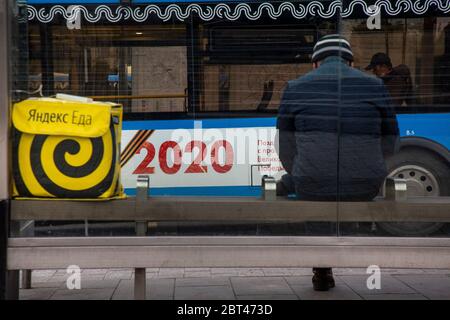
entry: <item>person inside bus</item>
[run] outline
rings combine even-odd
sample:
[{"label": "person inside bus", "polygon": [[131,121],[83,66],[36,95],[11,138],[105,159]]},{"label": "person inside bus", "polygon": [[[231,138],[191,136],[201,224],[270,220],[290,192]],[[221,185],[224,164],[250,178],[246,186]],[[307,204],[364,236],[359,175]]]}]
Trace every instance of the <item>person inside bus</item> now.
[{"label": "person inside bus", "polygon": [[[387,89],[381,80],[371,75],[353,68],[353,53],[349,42],[340,35],[329,35],[320,39],[314,47],[312,58],[313,70],[297,79],[289,81],[284,91],[280,105],[277,120],[278,138],[277,145],[279,158],[287,174],[277,183],[277,195],[294,195],[298,200],[321,201],[370,201],[377,195],[387,175],[385,158],[395,153],[399,132],[396,118]],[[315,290],[324,291],[335,286],[331,268],[314,268],[312,282]]]},{"label": "person inside bus", "polygon": [[373,74],[382,79],[388,90],[395,106],[399,106],[411,104],[412,94],[413,89],[411,75],[409,67],[403,64],[393,67],[390,57],[384,53],[381,52],[374,54],[369,65],[364,69],[373,71]]}]

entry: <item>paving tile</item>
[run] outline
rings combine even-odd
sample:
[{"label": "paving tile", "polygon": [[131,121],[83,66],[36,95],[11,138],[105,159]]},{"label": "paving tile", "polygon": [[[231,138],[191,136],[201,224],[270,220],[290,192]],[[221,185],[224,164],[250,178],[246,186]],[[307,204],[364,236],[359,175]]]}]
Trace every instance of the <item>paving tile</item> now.
[{"label": "paving tile", "polygon": [[21,289],[19,292],[19,299],[22,300],[48,300],[53,295],[56,290],[56,288],[33,288],[31,289]]},{"label": "paving tile", "polygon": [[424,296],[420,294],[374,294],[370,295],[362,295],[363,299],[368,300],[426,300],[428,299]]},{"label": "paving tile", "polygon": [[146,279],[151,279],[158,278],[158,273],[156,272],[150,272],[152,273],[147,272],[146,275]]},{"label": "paving tile", "polygon": [[105,269],[82,269],[82,275],[106,275],[109,271],[113,271],[115,270]]},{"label": "paving tile", "polygon": [[[336,287],[327,292],[317,292],[313,290],[311,282],[312,272],[311,268],[147,268],[147,299],[219,299],[259,300],[292,299],[360,299],[407,300],[430,299],[450,299],[450,269],[381,269],[381,290],[367,290],[366,281],[369,276],[364,268],[333,268],[336,283]],[[65,288],[68,275],[65,269],[53,270],[32,270],[32,289],[20,289],[20,299],[111,299],[133,299],[134,268],[116,268],[114,269],[82,269],[81,290],[69,290]]]},{"label": "paving tile", "polygon": [[381,289],[369,289],[367,286],[367,280],[370,275],[352,275],[338,276],[343,281],[356,292],[361,295],[380,294],[407,294],[418,293],[397,279],[390,275],[382,272],[381,275]]},{"label": "paving tile", "polygon": [[423,269],[398,269],[386,268],[382,268],[381,271],[382,273],[394,275],[399,274],[406,274],[404,275],[413,274],[424,274],[425,270]]},{"label": "paving tile", "polygon": [[265,294],[269,295],[280,294],[293,294],[291,289],[283,277],[232,277],[231,280],[232,285],[237,296],[238,295],[250,295]]},{"label": "paving tile", "polygon": [[55,275],[53,276],[47,280],[50,282],[66,282],[67,279],[69,275]]},{"label": "paving tile", "polygon": [[[111,288],[115,288],[118,286],[120,279],[102,280],[87,280],[82,277],[81,280],[81,289],[92,289]],[[60,289],[67,289],[67,287],[66,283],[62,283],[60,287]]]},{"label": "paving tile", "polygon": [[60,289],[56,290],[54,294],[51,297],[52,300],[110,300],[115,289],[116,288],[102,288],[100,289],[84,289],[76,290]]},{"label": "paving tile", "polygon": [[233,277],[238,277],[238,274],[230,274],[232,275],[228,274],[213,274],[212,273],[211,278],[217,278],[230,277],[235,276]]},{"label": "paving tile", "polygon": [[211,274],[237,274],[239,273],[239,269],[237,268],[232,268],[228,267],[230,268],[211,268],[210,270]]},{"label": "paving tile", "polygon": [[430,299],[437,300],[450,300],[450,277],[443,275],[423,275],[419,276],[409,275],[397,275],[396,278],[409,286],[413,288],[421,294]]},{"label": "paving tile", "polygon": [[[38,283],[54,282],[56,281],[51,281],[52,277],[39,277],[35,276],[34,278],[32,275],[31,282],[33,287],[33,284]],[[20,281],[21,283],[21,278]],[[56,282],[58,282],[57,280]]]},{"label": "paving tile", "polygon": [[192,271],[184,273],[184,277],[188,278],[197,277],[210,277],[211,275],[209,270],[207,271],[198,271],[192,272]]},{"label": "paving tile", "polygon": [[32,270],[32,277],[49,277],[54,276],[57,270]]},{"label": "paving tile", "polygon": [[[147,281],[146,292],[146,300],[172,300],[174,293],[174,279],[152,279]],[[113,294],[112,300],[134,300],[134,280],[120,280],[120,282]]]},{"label": "paving tile", "polygon": [[[333,274],[336,275],[366,275],[367,273],[367,269],[363,268],[333,268]],[[311,273],[312,275],[312,272]]]},{"label": "paving tile", "polygon": [[227,275],[232,276],[264,276],[264,272],[263,269],[265,268],[211,268],[210,272],[213,276],[217,274],[219,274],[223,276]]},{"label": "paving tile", "polygon": [[210,272],[211,270],[211,268],[184,268],[184,271],[187,272],[199,272],[203,271]]},{"label": "paving tile", "polygon": [[147,285],[149,289],[149,294],[148,292],[147,298],[151,300],[172,300],[174,296],[175,279],[151,279],[147,281]]},{"label": "paving tile", "polygon": [[53,282],[49,281],[39,282],[35,282],[35,280],[32,280],[32,284],[31,285],[32,289],[37,288],[59,288],[66,282]]},{"label": "paving tile", "polygon": [[81,279],[85,281],[92,281],[107,280],[114,280],[112,279],[105,279],[105,274],[90,274],[84,275],[86,274],[81,273]]},{"label": "paving tile", "polygon": [[235,276],[239,276],[239,270],[238,270],[234,268],[211,268],[211,277],[218,277]]},{"label": "paving tile", "polygon": [[[50,278],[43,281],[40,279],[32,278],[32,288],[66,288],[66,285],[68,277],[66,276],[62,277],[60,276],[57,276]],[[90,282],[99,282],[99,286],[101,286],[101,282],[98,281],[104,280],[103,279],[103,275],[102,277],[88,276],[83,276],[82,274],[81,278],[81,282],[83,287],[83,283]]]},{"label": "paving tile", "polygon": [[[310,286],[312,286],[312,275],[308,275],[310,276],[294,276],[284,277],[284,278],[290,286],[291,285]],[[343,283],[343,282],[339,277],[335,276],[334,275],[335,283],[338,284]]]},{"label": "paving tile", "polygon": [[441,275],[441,274],[450,276],[450,270],[448,269],[424,269],[421,271],[425,274],[434,274]]},{"label": "paving tile", "polygon": [[264,276],[264,273],[262,269],[260,268],[242,268],[238,270],[238,276],[246,276],[244,277],[253,276]]},{"label": "paving tile", "polygon": [[184,277],[184,268],[162,268],[159,270],[158,277],[163,278],[171,278]]},{"label": "paving tile", "polygon": [[125,270],[127,271],[120,270],[122,271],[109,271],[104,277],[105,280],[112,280],[117,279],[122,280],[127,280],[131,279],[132,275],[132,271],[130,270]]},{"label": "paving tile", "polygon": [[[118,285],[113,293],[112,300],[133,300],[133,289],[134,281],[130,280],[119,280],[119,284]],[[146,291],[147,293],[148,291],[148,286]]]},{"label": "paving tile", "polygon": [[296,295],[292,294],[290,295],[246,295],[236,296],[236,299],[239,300],[297,300],[299,299]]},{"label": "paving tile", "polygon": [[65,269],[57,269],[54,275],[58,276],[65,275],[67,274],[67,270]]},{"label": "paving tile", "polygon": [[190,287],[201,286],[223,286],[230,285],[230,279],[227,277],[218,277],[210,278],[212,277],[207,277],[205,278],[177,278],[175,284],[176,287],[181,287],[186,286]]},{"label": "paving tile", "polygon": [[337,284],[335,288],[333,288],[328,291],[315,291],[312,286],[298,285],[292,285],[291,288],[300,299],[301,300],[361,300],[362,298],[350,288],[344,284],[339,285]]},{"label": "paving tile", "polygon": [[235,298],[233,291],[230,285],[226,286],[215,286],[193,287],[175,287],[175,300],[234,300]]},{"label": "paving tile", "polygon": [[309,275],[311,276],[313,275],[312,268],[286,268],[290,273],[290,275],[295,276]]},{"label": "paving tile", "polygon": [[290,269],[282,268],[263,268],[262,270],[265,276],[288,276],[292,274],[291,270]]},{"label": "paving tile", "polygon": [[[56,275],[52,277],[44,279],[40,278],[32,278],[32,282],[36,281],[37,282],[51,282],[55,283],[59,282],[60,283],[64,282],[65,283],[69,276],[68,274],[66,275]],[[102,274],[90,274],[84,275],[86,274],[81,273],[81,279],[87,281],[100,280],[102,280],[106,277]]]}]

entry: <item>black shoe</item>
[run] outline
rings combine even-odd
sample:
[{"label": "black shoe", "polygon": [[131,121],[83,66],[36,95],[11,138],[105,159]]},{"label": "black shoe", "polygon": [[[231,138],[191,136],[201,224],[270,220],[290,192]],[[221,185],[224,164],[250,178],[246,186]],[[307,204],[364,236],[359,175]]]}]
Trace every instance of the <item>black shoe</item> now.
[{"label": "black shoe", "polygon": [[327,281],[330,288],[334,288],[335,286],[335,281],[333,277],[332,271],[330,270],[326,277],[327,277]]},{"label": "black shoe", "polygon": [[331,288],[335,288],[335,282],[333,277],[332,270],[329,268],[315,268],[314,270],[313,268],[314,275],[312,279],[313,287],[315,291],[327,291]]}]

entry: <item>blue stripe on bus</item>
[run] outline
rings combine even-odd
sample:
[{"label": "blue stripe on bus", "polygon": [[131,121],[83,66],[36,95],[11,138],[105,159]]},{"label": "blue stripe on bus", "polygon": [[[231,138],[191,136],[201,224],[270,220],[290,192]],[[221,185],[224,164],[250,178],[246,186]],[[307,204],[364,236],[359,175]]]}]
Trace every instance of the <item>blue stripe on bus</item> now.
[{"label": "blue stripe on bus", "polygon": [[409,137],[426,138],[436,142],[450,150],[450,113],[429,114],[401,114],[397,116],[399,125],[400,135],[403,137],[407,136]]},{"label": "blue stripe on bus", "polygon": [[236,128],[259,127],[275,127],[276,123],[276,118],[230,118],[226,119],[210,119],[188,120],[163,120],[123,121],[123,130],[147,130],[151,129],[155,130],[174,129],[194,129],[194,127],[203,129],[216,128]]},{"label": "blue stripe on bus", "polygon": [[[261,195],[261,188],[258,186],[204,186],[200,187],[160,187],[150,188],[150,195],[153,196],[239,196],[248,197],[252,196],[257,197]],[[130,196],[136,196],[136,188],[125,188],[125,193]]]},{"label": "blue stripe on bus", "polygon": [[[239,128],[262,127],[276,127],[276,117],[269,118],[237,118],[215,119],[183,120],[154,120],[132,121],[124,121],[123,126],[123,130],[144,130],[148,129],[161,130],[186,129],[193,129],[195,126],[202,129],[219,128]],[[398,115],[399,128],[401,136],[410,136],[427,138],[436,142],[450,149],[450,113],[441,113],[437,114],[402,114]]]}]

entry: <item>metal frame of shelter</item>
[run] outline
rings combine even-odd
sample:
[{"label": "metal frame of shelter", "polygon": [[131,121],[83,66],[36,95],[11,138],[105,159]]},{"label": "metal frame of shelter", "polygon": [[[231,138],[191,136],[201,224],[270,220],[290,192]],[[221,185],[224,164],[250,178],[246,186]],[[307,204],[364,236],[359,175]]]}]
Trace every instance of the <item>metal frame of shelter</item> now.
[{"label": "metal frame of shelter", "polygon": [[[10,25],[13,15],[10,0],[0,0],[0,82],[0,299],[18,298],[18,269],[46,268],[51,266],[58,268],[73,262],[89,267],[133,267],[141,274],[144,267],[260,266],[366,266],[373,263],[388,267],[450,268],[450,238],[409,238],[275,237],[199,237],[167,238],[163,241],[157,237],[153,238],[133,237],[116,239],[66,238],[59,239],[17,238],[10,237],[9,226],[11,222],[10,215],[22,216],[37,214],[31,207],[25,208],[10,198],[10,153],[9,140],[11,97],[10,42],[11,34]],[[221,19],[236,20],[244,17],[253,21],[263,16],[275,19],[284,14],[289,14],[298,19],[311,15],[330,18],[338,14],[345,18],[359,11],[369,16],[375,13],[373,5],[388,15],[408,14],[421,15],[431,9],[445,15],[450,14],[450,0],[409,0],[391,1],[385,0],[369,1],[354,0],[304,1],[246,1],[199,1],[192,3],[185,1],[158,1],[80,0],[31,0],[21,5],[26,7],[28,20],[49,23],[57,19],[75,20],[80,18],[83,23],[95,23],[103,18],[112,24],[124,21],[145,22],[149,19],[157,18],[166,21],[173,19],[184,21],[193,15],[202,20]],[[139,209],[154,206],[145,195],[119,205],[127,207],[139,222],[155,219]],[[114,201],[109,204],[83,204],[84,215],[102,210],[114,212]],[[66,208],[68,219],[73,216],[81,208],[70,208],[70,204],[58,204],[62,208]],[[136,282],[136,297],[141,297],[146,286]],[[185,216],[187,212],[181,204],[178,211],[172,213],[174,217]],[[235,212],[239,211],[237,203],[224,203],[223,206],[234,206]],[[183,205],[208,207],[208,204],[187,203]],[[251,204],[255,206],[266,206],[265,200]],[[162,205],[157,203],[152,209]],[[448,202],[439,204],[449,206]]]}]

